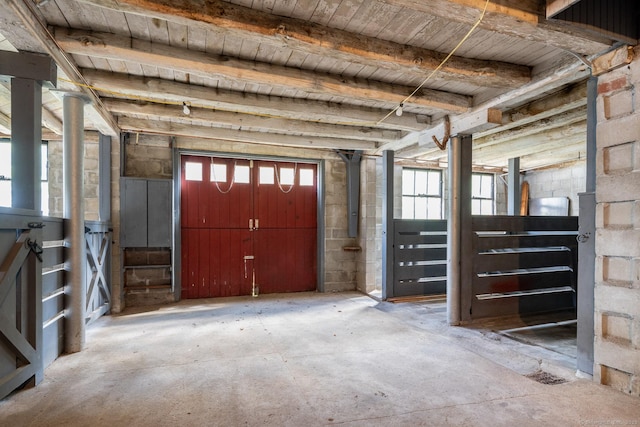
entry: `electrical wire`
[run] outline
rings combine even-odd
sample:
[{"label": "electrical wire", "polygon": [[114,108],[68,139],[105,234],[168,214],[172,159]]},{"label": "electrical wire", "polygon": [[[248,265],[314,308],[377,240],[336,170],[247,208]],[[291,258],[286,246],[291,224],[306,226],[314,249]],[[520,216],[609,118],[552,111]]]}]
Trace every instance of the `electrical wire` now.
[{"label": "electrical wire", "polygon": [[408,102],[408,100],[415,96],[415,95],[432,77],[436,73],[442,68],[445,64],[471,35],[472,33],[482,21],[484,17],[490,0],[486,0],[484,7],[480,16],[472,27],[461,40],[454,48],[442,61],[423,81],[423,82],[396,107],[392,110],[384,117],[377,122],[378,125],[389,117],[404,104]]}]

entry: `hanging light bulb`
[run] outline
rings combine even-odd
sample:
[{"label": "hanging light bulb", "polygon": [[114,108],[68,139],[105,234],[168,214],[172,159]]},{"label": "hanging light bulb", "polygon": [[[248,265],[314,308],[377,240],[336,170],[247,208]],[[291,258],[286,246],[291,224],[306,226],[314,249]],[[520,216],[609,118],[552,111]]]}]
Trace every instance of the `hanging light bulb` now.
[{"label": "hanging light bulb", "polygon": [[398,107],[395,112],[398,117],[402,116],[403,112],[403,103],[400,103]]},{"label": "hanging light bulb", "polygon": [[183,102],[183,112],[185,115],[189,115],[191,111],[189,106],[188,106],[186,102]]}]

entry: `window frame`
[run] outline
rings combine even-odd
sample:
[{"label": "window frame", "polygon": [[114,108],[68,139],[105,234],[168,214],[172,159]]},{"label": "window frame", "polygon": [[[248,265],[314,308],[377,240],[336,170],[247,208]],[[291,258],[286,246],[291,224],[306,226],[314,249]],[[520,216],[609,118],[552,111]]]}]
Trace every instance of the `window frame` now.
[{"label": "window frame", "polygon": [[[41,209],[43,216],[48,216],[49,212],[49,157],[49,140],[41,140],[41,147]],[[11,139],[5,138],[0,138],[0,144],[7,144],[9,147],[9,155],[7,156],[9,163],[9,175],[6,175],[0,172],[0,181],[9,183],[9,192],[8,196],[9,200],[8,204],[4,203],[4,200],[0,200],[0,206],[5,207],[11,207],[12,203],[11,184],[12,177],[11,170],[11,146],[12,142]]]},{"label": "window frame", "polygon": [[[443,190],[443,172],[441,169],[425,168],[420,168],[402,167],[402,189],[401,193],[402,203],[402,219],[407,219],[432,220],[444,218],[444,212],[443,205],[444,201]],[[426,173],[427,181],[424,186],[426,193],[416,193],[416,179],[419,172]],[[438,177],[438,193],[431,193],[432,185],[430,184],[429,177],[432,173],[437,173]],[[406,176],[405,171],[411,174],[413,193],[405,193],[406,185]],[[426,210],[423,218],[416,215],[417,200],[423,200],[422,204]],[[437,215],[432,215],[429,209],[433,200],[437,201],[438,210]],[[412,213],[407,212],[407,199],[411,199]]]},{"label": "window frame", "polygon": [[[490,173],[476,172],[472,172],[471,199],[471,205],[472,215],[495,215],[496,209],[496,180],[495,174]],[[474,186],[474,177],[480,177],[480,187],[482,187],[483,178],[491,178],[491,193],[489,197],[483,196],[481,188],[477,189],[478,190],[476,193]],[[483,213],[483,206],[487,201],[491,201],[491,213]],[[480,205],[480,213],[474,213],[474,201],[479,201]]]}]

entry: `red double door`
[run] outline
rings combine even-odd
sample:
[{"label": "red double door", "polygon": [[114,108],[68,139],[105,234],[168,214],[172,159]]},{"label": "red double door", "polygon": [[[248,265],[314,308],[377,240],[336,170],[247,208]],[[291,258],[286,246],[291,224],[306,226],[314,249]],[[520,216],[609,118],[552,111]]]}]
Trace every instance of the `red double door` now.
[{"label": "red double door", "polygon": [[312,164],[232,159],[195,156],[182,156],[181,197],[181,266],[182,298],[199,298],[250,295],[254,292],[265,293],[311,291],[317,288],[317,167]]}]

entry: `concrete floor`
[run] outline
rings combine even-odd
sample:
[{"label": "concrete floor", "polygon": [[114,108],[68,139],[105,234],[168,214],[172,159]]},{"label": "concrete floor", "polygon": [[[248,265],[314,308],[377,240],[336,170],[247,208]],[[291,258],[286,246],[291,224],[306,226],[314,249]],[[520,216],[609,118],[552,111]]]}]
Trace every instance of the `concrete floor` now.
[{"label": "concrete floor", "polygon": [[[0,425],[5,426],[314,426],[318,425],[381,426],[521,426],[640,425],[640,400],[576,377],[561,354],[557,360],[541,361],[547,349],[535,348],[528,353],[518,352],[524,344],[481,329],[451,328],[444,325],[441,306],[381,303],[356,293],[326,294],[304,294],[189,301],[102,318],[88,330],[86,351],[61,357],[47,369],[44,380],[38,387],[19,391],[0,402]],[[563,384],[544,385],[522,375],[541,369],[571,380]]]}]

